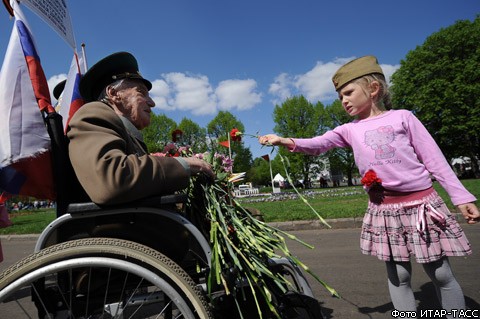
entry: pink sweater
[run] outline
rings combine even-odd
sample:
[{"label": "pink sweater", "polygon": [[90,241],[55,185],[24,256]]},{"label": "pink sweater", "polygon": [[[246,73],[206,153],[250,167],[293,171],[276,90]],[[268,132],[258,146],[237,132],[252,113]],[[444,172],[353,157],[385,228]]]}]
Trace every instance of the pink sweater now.
[{"label": "pink sweater", "polygon": [[291,151],[300,152],[312,155],[318,155],[336,147],[352,147],[356,164],[362,177],[369,169],[374,170],[385,188],[394,191],[406,192],[423,190],[432,186],[430,173],[436,178],[449,195],[454,205],[462,204],[476,201],[476,197],[469,193],[455,175],[435,141],[423,125],[409,110],[391,110],[379,116],[362,120],[355,120],[351,122],[337,127],[321,136],[305,139],[293,139],[295,146]]}]

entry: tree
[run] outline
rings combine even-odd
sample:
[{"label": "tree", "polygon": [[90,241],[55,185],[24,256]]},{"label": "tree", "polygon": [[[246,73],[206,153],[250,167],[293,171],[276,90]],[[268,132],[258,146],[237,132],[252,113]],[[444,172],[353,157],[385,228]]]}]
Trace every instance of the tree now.
[{"label": "tree", "polygon": [[177,127],[183,132],[182,139],[182,143],[190,146],[194,153],[202,153],[207,150],[206,133],[206,129],[201,127],[196,123],[189,119],[183,118]]},{"label": "tree", "polygon": [[172,140],[171,132],[176,129],[177,125],[175,121],[169,118],[163,114],[157,115],[152,112],[151,115],[151,124],[142,131],[145,143],[150,153],[158,152],[162,152],[166,144]]},{"label": "tree", "polygon": [[[243,145],[238,146],[240,147],[235,147],[236,151],[235,150],[234,163],[234,172],[238,173],[239,172],[248,172],[252,166],[252,154],[249,148],[243,147]],[[247,174],[247,179],[248,181],[249,177]]]},{"label": "tree", "polygon": [[252,166],[248,172],[248,180],[252,182],[255,185],[270,185],[270,179],[271,181],[270,175],[269,166],[268,162],[267,162],[261,158],[257,158],[253,160],[253,162]]},{"label": "tree", "polygon": [[233,128],[237,128],[239,131],[244,132],[244,125],[231,113],[227,111],[220,111],[217,115],[212,121],[208,123],[207,128],[207,133],[212,139],[225,140],[227,139],[227,135]]},{"label": "tree", "polygon": [[[247,175],[249,181],[256,185],[262,185],[268,187],[272,187],[272,178],[278,173],[284,176],[285,175],[283,167],[277,155],[275,158],[270,158],[271,163],[267,161],[260,157],[253,160],[252,166]],[[272,177],[270,174],[270,164],[272,165]]]},{"label": "tree", "polygon": [[447,158],[469,155],[475,164],[474,170],[478,173],[477,161],[473,160],[480,156],[480,132],[478,128],[480,124],[480,52],[479,48],[480,38],[480,15],[474,21],[462,20],[429,36],[423,44],[407,54],[400,67],[392,76],[392,100],[394,107],[412,110],[429,131]]},{"label": "tree", "polygon": [[[353,152],[351,148],[334,148],[325,154],[329,158],[331,170],[339,170],[347,174],[348,185],[352,187],[353,183],[352,180],[354,172],[357,171]],[[330,105],[326,106],[322,113],[320,121],[330,130],[340,125],[350,122],[351,118],[345,111],[340,101],[336,100]]]},{"label": "tree", "polygon": [[[281,106],[276,105],[274,109],[274,121],[276,124],[273,131],[283,137],[309,138],[318,135],[326,131],[320,120],[320,115],[324,107],[322,103],[318,102],[315,106],[309,102],[302,96],[295,96],[287,99]],[[279,152],[282,156],[287,157],[290,163],[289,172],[292,178],[298,179],[299,177],[303,178],[305,185],[309,186],[309,174],[311,170],[311,166],[316,162],[316,157],[300,153],[292,153],[284,148],[280,148]]]},{"label": "tree", "polygon": [[[244,132],[244,126],[234,115],[227,111],[220,111],[217,115],[207,126],[207,132],[210,138],[211,146],[212,150],[218,149],[218,142],[228,140],[228,136],[233,128],[237,128],[240,132]],[[249,149],[244,147],[242,142],[235,142],[231,141],[230,145],[234,162],[234,171],[239,172],[248,171],[252,164],[252,155]]]}]

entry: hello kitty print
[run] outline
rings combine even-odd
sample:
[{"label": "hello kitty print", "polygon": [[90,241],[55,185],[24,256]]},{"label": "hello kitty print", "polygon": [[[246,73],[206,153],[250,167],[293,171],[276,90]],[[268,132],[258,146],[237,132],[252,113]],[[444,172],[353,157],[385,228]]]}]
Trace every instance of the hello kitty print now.
[{"label": "hello kitty print", "polygon": [[365,144],[375,151],[375,158],[379,160],[387,159],[392,158],[395,154],[395,148],[390,145],[395,139],[394,128],[390,125],[386,126],[382,126],[374,130],[370,130],[365,132]]}]

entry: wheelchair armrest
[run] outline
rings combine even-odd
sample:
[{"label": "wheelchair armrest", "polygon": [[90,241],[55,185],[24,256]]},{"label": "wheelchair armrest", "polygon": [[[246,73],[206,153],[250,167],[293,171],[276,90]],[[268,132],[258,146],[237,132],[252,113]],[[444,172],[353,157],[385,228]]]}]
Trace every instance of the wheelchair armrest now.
[{"label": "wheelchair armrest", "polygon": [[148,207],[161,208],[165,206],[180,203],[185,203],[189,197],[185,194],[169,194],[171,195],[166,195],[150,197],[141,199],[135,201],[122,204],[112,205],[104,205],[100,206],[92,202],[72,203],[68,205],[68,213],[77,213],[89,211],[98,211],[104,209],[118,208],[143,207]]},{"label": "wheelchair armrest", "polygon": [[186,203],[188,198],[188,194],[171,194],[167,195],[157,196],[145,198],[133,202],[128,205],[137,206],[160,207],[164,205],[174,204],[181,203]]},{"label": "wheelchair armrest", "polygon": [[92,211],[101,210],[102,208],[96,204],[92,202],[86,202],[82,203],[73,203],[68,205],[67,212],[70,213],[75,213],[88,211]]}]

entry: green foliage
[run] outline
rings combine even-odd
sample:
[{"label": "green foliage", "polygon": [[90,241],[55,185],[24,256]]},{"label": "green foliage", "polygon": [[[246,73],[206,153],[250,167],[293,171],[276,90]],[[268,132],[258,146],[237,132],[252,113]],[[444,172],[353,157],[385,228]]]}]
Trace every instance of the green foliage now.
[{"label": "green foliage", "polygon": [[[194,153],[202,153],[208,150],[215,152],[217,151],[224,154],[228,154],[228,149],[218,145],[218,141],[224,141],[228,139],[228,135],[233,128],[237,128],[240,132],[244,132],[244,125],[234,116],[230,112],[220,111],[218,115],[208,124],[207,129],[201,127],[196,123],[189,119],[183,118],[179,124],[174,121],[163,114],[157,115],[152,113],[151,122],[150,126],[143,130],[144,140],[148,148],[149,152],[163,152],[164,146],[168,143],[172,141],[172,132],[176,129],[180,129],[183,133],[181,141],[176,141],[180,144],[185,145],[189,145]],[[250,149],[245,147],[242,142],[231,142],[232,156],[234,160],[234,172],[248,172],[252,166],[252,155]],[[207,142],[207,132],[208,132],[210,143]]]},{"label": "green foliage", "polygon": [[242,146],[240,147],[235,147],[236,151],[235,150],[234,163],[234,172],[238,173],[239,172],[248,172],[250,169],[252,165],[252,154],[249,148],[247,148]]},{"label": "green foliage", "polygon": [[270,163],[262,158],[256,158],[253,162],[252,167],[251,167],[247,176],[249,181],[256,185],[263,185],[269,187],[271,193],[271,181],[274,176],[278,173],[284,175],[283,166],[280,161],[279,157],[272,158],[270,154],[270,158],[272,169],[272,177],[270,171]]},{"label": "green foliage", "polygon": [[480,28],[480,15],[473,22],[468,20],[459,21],[447,28],[442,29],[428,37],[424,43],[408,53],[405,59],[401,61],[401,67],[393,74],[391,90],[393,94],[392,101],[395,108],[411,109],[427,128],[448,158],[464,155],[472,157],[480,155],[480,133],[478,129],[480,122]]},{"label": "green foliage", "polygon": [[295,96],[290,98],[289,98],[280,106],[276,105],[274,109],[274,120],[276,124],[274,128],[275,132],[283,136],[294,136],[300,138],[308,138],[317,135],[319,132],[319,121],[320,110],[323,109],[323,105],[319,103],[315,106],[308,101],[302,96]]},{"label": "green foliage", "polygon": [[151,124],[142,131],[144,141],[147,146],[148,150],[152,153],[157,152],[162,152],[166,144],[172,140],[172,136],[171,135],[172,131],[176,129],[177,125],[175,121],[169,118],[163,114],[157,115],[152,112],[151,117]]},{"label": "green foliage", "polygon": [[[274,131],[281,136],[285,137],[308,138],[319,135],[325,131],[325,127],[320,119],[324,108],[323,104],[319,102],[315,105],[307,101],[305,97],[301,96],[296,96],[287,99],[281,106],[276,105],[274,109],[274,118],[275,124]],[[300,153],[292,153],[284,148],[280,148],[279,151],[282,156],[288,159],[290,163],[289,172],[292,179],[302,179],[308,182],[308,177],[312,164],[316,163],[316,157]]]},{"label": "green foliage", "polygon": [[220,141],[224,141],[227,140],[227,135],[233,128],[237,128],[239,131],[244,132],[244,125],[231,113],[227,111],[220,111],[217,115],[212,121],[208,123],[207,128],[207,133],[212,139],[216,139]]},{"label": "green foliage", "polygon": [[[225,141],[228,139],[228,135],[233,128],[237,128],[240,132],[245,133],[243,123],[236,118],[233,114],[227,111],[220,111],[217,115],[207,126],[207,131],[211,142],[210,149],[217,150],[222,153],[228,154],[228,149],[218,145],[218,141]],[[230,145],[231,147],[232,157],[234,160],[234,172],[248,172],[252,165],[252,155],[250,150],[244,147],[243,142],[235,142],[231,141]]]},{"label": "green foliage", "polygon": [[[336,148],[327,152],[325,155],[329,159],[331,171],[340,171],[347,174],[348,181],[348,185],[353,185],[352,178],[358,170],[357,170],[352,149],[350,148]],[[350,122],[352,119],[345,111],[340,101],[336,100],[330,105],[326,106],[321,115],[321,122],[330,130],[340,125]]]},{"label": "green foliage", "polygon": [[183,133],[181,144],[189,145],[194,153],[202,153],[207,151],[206,132],[206,128],[201,128],[198,124],[187,118],[183,118],[179,124],[178,127]]},{"label": "green foliage", "polygon": [[261,158],[257,158],[253,160],[253,162],[252,167],[248,170],[247,177],[248,175],[248,180],[254,184],[255,185],[269,185],[270,183],[270,175],[269,170],[268,163]]}]

